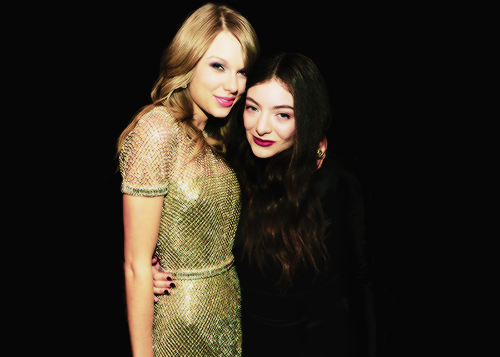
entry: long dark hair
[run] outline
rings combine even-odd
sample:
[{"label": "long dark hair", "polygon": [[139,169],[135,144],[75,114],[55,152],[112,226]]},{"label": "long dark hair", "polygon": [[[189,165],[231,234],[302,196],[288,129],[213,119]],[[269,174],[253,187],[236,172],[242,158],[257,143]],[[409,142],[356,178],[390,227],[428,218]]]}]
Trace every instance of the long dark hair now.
[{"label": "long dark hair", "polygon": [[317,149],[331,122],[331,114],[327,89],[322,77],[313,61],[303,55],[292,53],[282,53],[258,61],[247,79],[247,89],[257,84],[275,80],[292,94],[294,102],[295,131],[293,145],[269,159],[258,159],[252,152],[246,137],[242,119],[245,105],[244,97],[233,111],[228,139],[228,160],[235,170],[240,181],[242,196],[242,208],[241,219],[246,238],[243,254],[264,273],[268,267],[281,272],[277,284],[284,290],[292,286],[292,279],[299,269],[308,267],[313,269],[316,275],[327,268],[328,256],[323,239],[323,215],[320,203],[309,183],[317,168]]}]

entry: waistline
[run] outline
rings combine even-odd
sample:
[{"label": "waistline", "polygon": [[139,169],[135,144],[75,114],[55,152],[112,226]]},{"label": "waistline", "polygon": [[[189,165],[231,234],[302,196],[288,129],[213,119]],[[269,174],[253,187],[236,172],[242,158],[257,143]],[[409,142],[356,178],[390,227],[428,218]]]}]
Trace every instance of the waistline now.
[{"label": "waistline", "polygon": [[232,268],[234,264],[234,258],[230,258],[230,259],[217,266],[213,266],[208,268],[192,270],[184,270],[170,271],[176,280],[194,280],[207,278],[216,276],[226,272]]}]

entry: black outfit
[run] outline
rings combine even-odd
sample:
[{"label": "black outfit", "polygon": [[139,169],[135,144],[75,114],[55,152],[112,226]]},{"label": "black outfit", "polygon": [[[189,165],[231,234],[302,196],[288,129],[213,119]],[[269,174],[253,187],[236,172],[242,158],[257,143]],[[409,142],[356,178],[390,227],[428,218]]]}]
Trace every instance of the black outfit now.
[{"label": "black outfit", "polygon": [[358,294],[371,296],[371,285],[369,277],[368,262],[364,247],[364,220],[363,197],[359,182],[353,173],[342,162],[326,157],[322,166],[315,174],[312,182],[321,201],[325,222],[325,240],[330,257],[330,267],[328,273],[318,276],[314,282],[314,273],[305,271],[295,278],[293,288],[284,295],[277,291],[274,283],[277,278],[272,271],[262,274],[257,268],[251,267],[241,255],[245,237],[242,230],[238,229],[233,250],[242,293],[242,314],[243,356],[358,356],[359,336],[350,307],[350,286],[354,287]]}]

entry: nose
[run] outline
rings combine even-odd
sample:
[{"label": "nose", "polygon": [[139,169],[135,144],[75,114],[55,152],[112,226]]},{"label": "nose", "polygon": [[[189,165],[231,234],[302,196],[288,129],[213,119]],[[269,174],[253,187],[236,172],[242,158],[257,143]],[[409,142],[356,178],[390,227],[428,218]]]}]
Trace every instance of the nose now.
[{"label": "nose", "polygon": [[236,95],[238,91],[238,87],[237,74],[235,73],[229,73],[225,83],[224,84],[224,90],[234,95]]},{"label": "nose", "polygon": [[272,131],[271,125],[269,117],[265,113],[261,113],[257,120],[256,127],[256,131],[258,135],[263,136],[263,135],[271,133]]}]

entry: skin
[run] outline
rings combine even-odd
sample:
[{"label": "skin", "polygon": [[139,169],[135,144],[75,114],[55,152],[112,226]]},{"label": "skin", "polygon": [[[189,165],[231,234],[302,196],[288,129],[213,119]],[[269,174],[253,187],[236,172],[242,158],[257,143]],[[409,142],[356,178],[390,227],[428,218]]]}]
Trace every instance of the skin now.
[{"label": "skin", "polygon": [[[252,150],[255,155],[262,158],[266,157],[270,157],[290,147],[293,143],[293,134],[295,130],[295,119],[293,111],[293,98],[290,92],[286,91],[277,81],[273,80],[264,83],[260,83],[248,89],[247,100],[245,104],[244,119],[244,125],[247,131],[247,139],[252,147]],[[164,271],[154,257],[152,270],[154,293],[158,295],[164,294],[170,283],[169,279],[170,275]],[[252,135],[256,135],[260,138],[275,141],[275,144],[267,147],[263,147],[256,145],[253,139]],[[324,136],[318,147],[324,153],[326,153],[327,147],[327,140]],[[326,154],[317,160],[318,169],[321,167]],[[157,296],[153,298],[157,301]]]},{"label": "skin", "polygon": [[243,116],[247,139],[254,155],[260,158],[269,158],[286,149],[292,146],[294,139],[293,133],[295,132],[295,119],[293,107],[294,102],[292,94],[275,80],[270,81],[258,84],[248,89],[247,97]]},{"label": "skin", "polygon": [[212,44],[195,68],[194,75],[188,88],[191,96],[194,102],[194,113],[195,125],[202,131],[205,126],[208,116],[212,116],[220,118],[226,117],[229,113],[232,107],[241,97],[244,92],[246,83],[246,77],[241,45],[237,39],[229,32],[221,32],[214,40]]},{"label": "skin", "polygon": [[[134,356],[153,357],[152,341],[153,303],[150,297],[151,291],[160,294],[169,293],[172,283],[170,274],[162,274],[165,283],[159,293],[157,288],[153,289],[152,257],[156,246],[164,197],[140,197],[123,194],[124,237],[125,259],[124,265],[126,288],[127,308],[132,350]],[[209,117],[226,117],[234,104],[241,96],[244,91],[246,83],[242,47],[233,35],[227,32],[221,32],[214,40],[205,54],[197,64],[189,89],[193,99],[194,117],[195,125],[202,131]],[[159,269],[159,265],[153,260],[153,271]],[[232,100],[221,100],[221,98],[232,98]]]},{"label": "skin", "polygon": [[124,236],[125,267],[125,275],[127,307],[133,356],[153,356],[152,343],[153,304],[149,295],[152,289],[151,258],[155,249],[160,221],[163,201],[163,196],[155,197],[139,197],[128,195],[123,195]]}]

